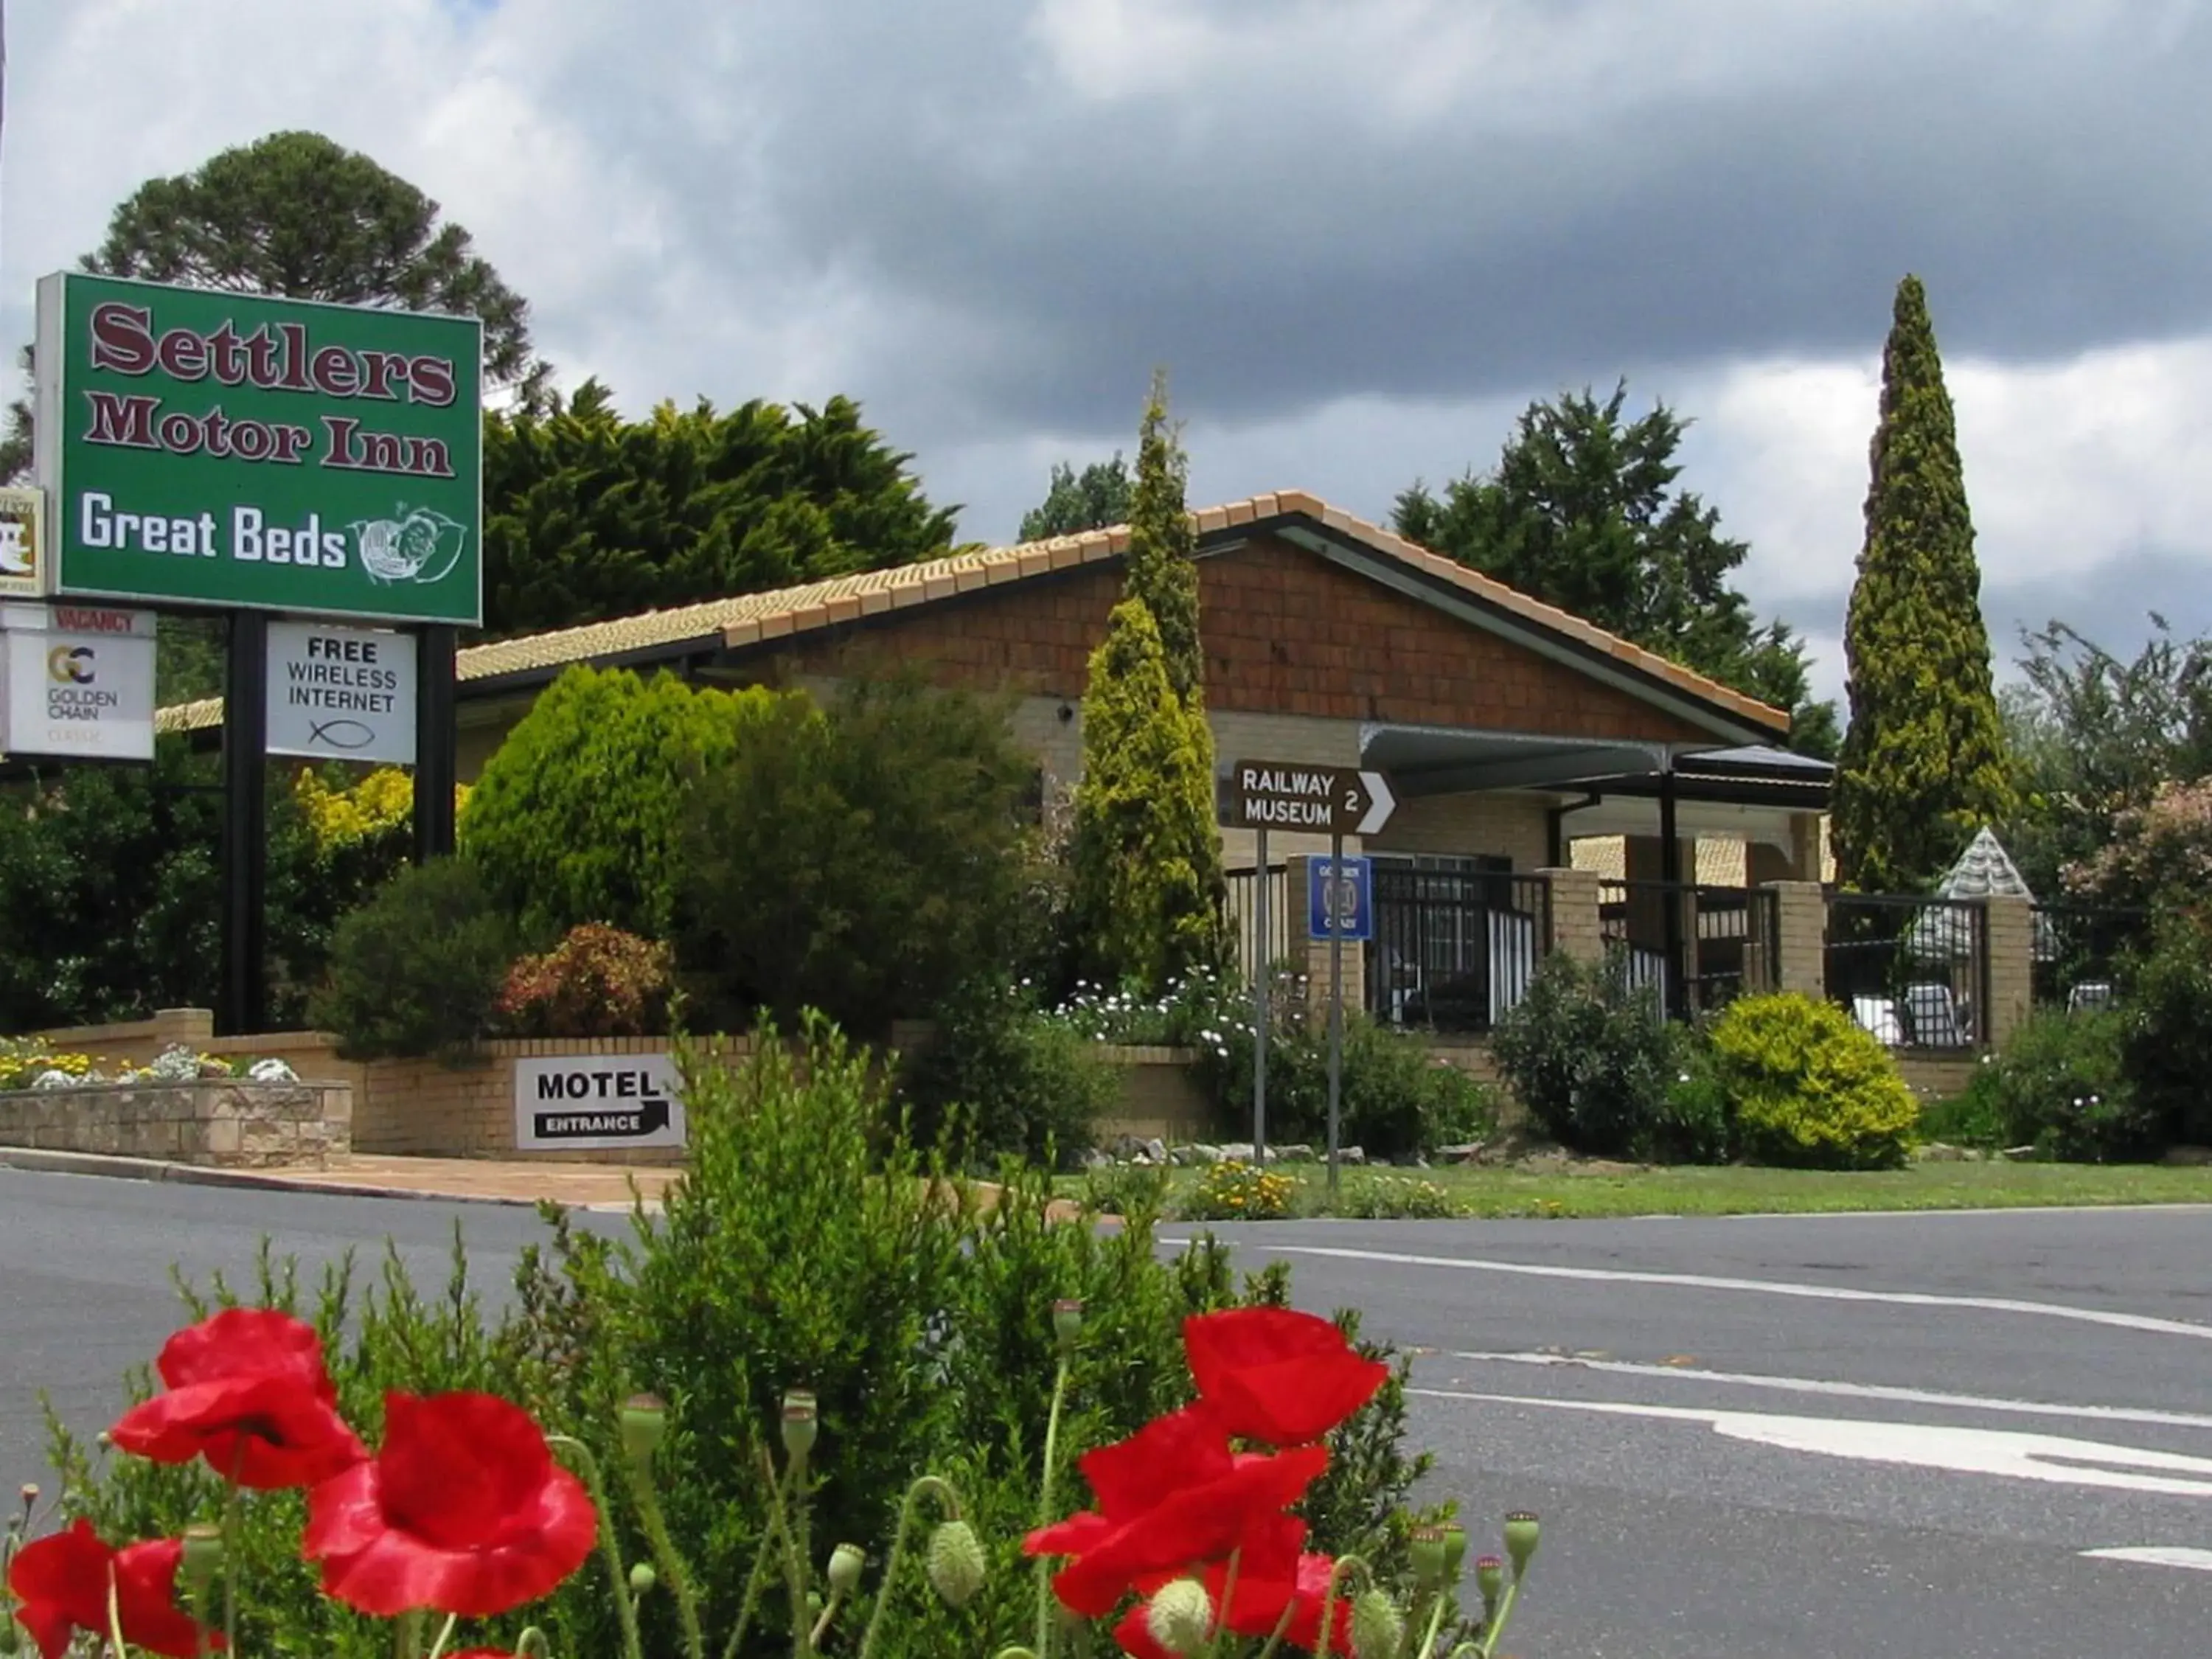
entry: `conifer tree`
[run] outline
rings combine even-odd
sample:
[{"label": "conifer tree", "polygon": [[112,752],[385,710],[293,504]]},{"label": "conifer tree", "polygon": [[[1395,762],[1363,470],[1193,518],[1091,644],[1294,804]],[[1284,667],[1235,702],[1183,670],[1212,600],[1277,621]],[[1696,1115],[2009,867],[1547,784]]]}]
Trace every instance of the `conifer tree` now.
[{"label": "conifer tree", "polygon": [[1201,696],[1203,675],[1195,533],[1186,504],[1187,459],[1167,418],[1165,374],[1155,373],[1143,419],[1132,504],[1126,594],[1141,601],[1152,613],[1163,643],[1170,684],[1179,697],[1189,703]]},{"label": "conifer tree", "polygon": [[1097,982],[1156,990],[1190,968],[1216,964],[1221,953],[1223,878],[1214,810],[1213,749],[1203,710],[1174,693],[1161,635],[1149,609],[1132,593],[1112,611],[1107,636],[1091,656],[1084,706],[1084,775],[1076,793],[1073,866],[1069,905],[1077,969]]},{"label": "conifer tree", "polygon": [[1991,673],[1990,645],[1979,602],[1979,575],[1953,414],[1921,282],[1909,274],[1899,286],[1885,356],[1879,422],[1873,440],[1864,540],[1848,612],[1845,639],[1850,714],[1837,783],[1832,834],[1844,882],[1865,891],[1924,891],[1982,824],[2004,817],[2012,795]]},{"label": "conifer tree", "polygon": [[1194,534],[1184,504],[1185,459],[1166,418],[1164,379],[1155,376],[1142,425],[1124,595],[1109,618],[1108,635],[1091,658],[1085,701],[1083,776],[1076,792],[1069,909],[1073,961],[1085,975],[1115,987],[1127,982],[1154,991],[1191,968],[1218,964],[1223,957],[1224,884],[1215,815],[1214,750],[1205,714]]}]

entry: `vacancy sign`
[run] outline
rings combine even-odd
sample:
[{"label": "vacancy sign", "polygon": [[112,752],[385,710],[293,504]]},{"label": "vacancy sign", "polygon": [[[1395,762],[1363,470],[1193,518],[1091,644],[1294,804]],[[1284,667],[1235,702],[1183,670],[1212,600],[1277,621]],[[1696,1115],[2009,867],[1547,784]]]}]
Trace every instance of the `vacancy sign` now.
[{"label": "vacancy sign", "polygon": [[592,1054],[518,1058],[514,1062],[514,1143],[520,1151],[609,1150],[628,1147],[682,1147],[686,1142],[686,1121],[680,1095],[681,1078],[674,1058],[667,1054]]},{"label": "vacancy sign", "polygon": [[410,765],[416,762],[416,641],[409,635],[307,622],[273,621],[268,625],[267,750],[270,754]]},{"label": "vacancy sign", "polygon": [[11,755],[59,756],[88,760],[150,761],[155,753],[155,616],[146,611],[58,604],[0,605],[0,750]]}]

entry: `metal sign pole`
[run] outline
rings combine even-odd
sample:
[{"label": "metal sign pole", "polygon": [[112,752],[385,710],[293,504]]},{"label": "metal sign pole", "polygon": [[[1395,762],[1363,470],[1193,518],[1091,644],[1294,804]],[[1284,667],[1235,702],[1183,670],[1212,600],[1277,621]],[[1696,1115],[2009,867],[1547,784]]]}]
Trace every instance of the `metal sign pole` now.
[{"label": "metal sign pole", "polygon": [[418,865],[453,854],[456,846],[454,799],[456,781],[455,665],[457,629],[449,624],[431,624],[418,630],[416,758],[413,823],[416,860]]},{"label": "metal sign pole", "polygon": [[220,862],[222,892],[218,1034],[230,1036],[265,1030],[266,753],[267,617],[260,611],[234,610],[229,613],[222,738],[225,805]]},{"label": "metal sign pole", "polygon": [[1336,833],[1332,838],[1326,912],[1329,925],[1331,1000],[1329,1012],[1328,1069],[1328,1190],[1333,1202],[1338,1195],[1340,1176],[1340,1075],[1343,1028],[1342,989],[1343,935],[1349,919],[1343,914],[1342,871],[1343,836]]},{"label": "metal sign pole", "polygon": [[1266,1076],[1271,1032],[1269,1019],[1269,982],[1270,977],[1268,832],[1264,825],[1256,830],[1257,900],[1253,997],[1255,1053],[1254,1060],[1253,1135],[1256,1166],[1264,1166],[1266,1157]]}]

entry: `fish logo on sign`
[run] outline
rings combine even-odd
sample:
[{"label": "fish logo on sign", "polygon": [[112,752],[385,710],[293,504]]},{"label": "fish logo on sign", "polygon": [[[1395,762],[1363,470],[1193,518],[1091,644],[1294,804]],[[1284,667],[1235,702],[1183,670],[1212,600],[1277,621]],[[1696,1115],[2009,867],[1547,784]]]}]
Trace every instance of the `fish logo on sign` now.
[{"label": "fish logo on sign", "polygon": [[467,532],[465,526],[441,513],[399,503],[390,519],[356,520],[349,526],[357,557],[374,581],[387,586],[408,582],[427,585],[442,580],[456,568],[462,556]]}]

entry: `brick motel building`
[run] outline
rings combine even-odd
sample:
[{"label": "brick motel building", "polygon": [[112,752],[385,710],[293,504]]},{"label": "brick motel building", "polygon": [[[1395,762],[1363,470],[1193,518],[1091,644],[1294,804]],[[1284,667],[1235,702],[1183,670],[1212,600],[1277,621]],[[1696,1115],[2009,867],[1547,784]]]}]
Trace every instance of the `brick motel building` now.
[{"label": "brick motel building", "polygon": [[[1480,1033],[1522,993],[1537,956],[1554,945],[1593,953],[1608,939],[1681,1011],[1740,985],[1778,983],[1784,933],[1772,884],[1816,883],[1831,769],[1781,750],[1788,716],[1304,494],[1285,491],[1196,513],[1207,708],[1219,757],[1358,766],[1386,773],[1400,806],[1382,832],[1346,848],[1375,858],[1376,941],[1346,953],[1346,994],[1381,1018],[1448,1033]],[[1057,791],[1079,774],[1086,665],[1120,593],[1127,531],[1117,527],[473,647],[459,655],[459,776],[470,781],[544,687],[571,664],[669,671],[699,684],[797,685],[825,694],[842,678],[892,664],[919,668],[937,683],[1012,697],[1015,731]],[[1270,882],[1275,917],[1304,923],[1304,862],[1327,842],[1282,831],[1270,836],[1270,871],[1256,872],[1249,832],[1225,831],[1224,851],[1249,968],[1257,884]],[[220,724],[219,701],[163,710],[163,729],[204,731]],[[1574,868],[1574,843],[1602,839],[1615,880]],[[1736,872],[1727,890],[1695,884],[1702,864]]]}]

